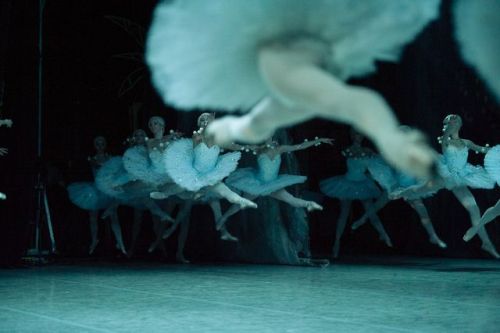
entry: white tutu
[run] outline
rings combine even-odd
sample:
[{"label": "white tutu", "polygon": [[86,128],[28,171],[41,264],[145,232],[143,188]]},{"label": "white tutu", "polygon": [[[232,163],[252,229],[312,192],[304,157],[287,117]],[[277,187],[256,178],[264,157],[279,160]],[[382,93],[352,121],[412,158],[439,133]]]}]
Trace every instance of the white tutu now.
[{"label": "white tutu", "polygon": [[324,42],[329,48],[324,60],[325,67],[341,79],[365,75],[375,70],[375,61],[397,61],[405,43],[412,41],[428,22],[438,16],[439,0],[368,0],[364,1],[340,0],[177,0],[172,2],[164,1],[157,7],[147,41],[146,59],[152,70],[153,83],[165,101],[180,108],[192,108],[199,107],[230,110],[241,109],[247,110],[269,93],[257,67],[257,50],[262,43],[273,41],[292,42],[304,37],[311,38]]},{"label": "white tutu", "polygon": [[479,73],[500,100],[500,59],[499,55],[500,51],[500,0],[456,0],[454,8],[455,29],[456,31],[455,35],[459,44],[462,55],[467,62],[475,67]]}]

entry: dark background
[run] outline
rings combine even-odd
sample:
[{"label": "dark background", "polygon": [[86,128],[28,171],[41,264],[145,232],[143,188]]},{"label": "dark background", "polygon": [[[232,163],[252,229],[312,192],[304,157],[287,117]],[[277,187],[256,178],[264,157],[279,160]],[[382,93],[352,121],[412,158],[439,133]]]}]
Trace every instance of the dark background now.
[{"label": "dark background", "polygon": [[[44,13],[43,90],[43,159],[37,160],[37,150],[38,0],[5,0],[1,2],[0,39],[1,80],[6,82],[2,118],[13,118],[13,129],[0,128],[1,146],[9,147],[9,156],[0,158],[1,171],[0,189],[8,194],[8,200],[0,203],[0,227],[3,261],[10,262],[20,257],[29,245],[36,204],[34,187],[38,170],[42,170],[47,181],[49,198],[58,246],[62,256],[84,256],[89,242],[87,214],[70,204],[62,185],[75,181],[92,179],[86,158],[93,153],[92,139],[97,135],[104,135],[108,140],[110,153],[119,154],[124,150],[123,142],[136,126],[145,128],[147,120],[151,115],[161,115],[167,120],[167,129],[178,128],[189,134],[195,126],[195,114],[180,114],[162,104],[149,83],[149,74],[140,62],[116,57],[123,53],[142,54],[141,43],[119,26],[110,16],[124,18],[147,29],[156,0],[47,0]],[[380,64],[377,74],[352,83],[370,86],[381,92],[392,106],[401,122],[421,129],[428,134],[430,143],[439,150],[435,137],[440,136],[443,117],[450,113],[462,115],[464,122],[462,136],[480,144],[499,142],[500,108],[473,71],[461,61],[452,37],[450,17],[450,1],[443,1],[441,18],[432,24],[407,48],[400,64]],[[430,244],[415,212],[402,201],[392,202],[379,214],[395,245],[394,249],[386,249],[369,227],[363,227],[355,233],[346,232],[343,241],[342,254],[392,254],[461,257],[488,257],[481,250],[478,238],[464,244],[461,237],[469,225],[468,215],[451,193],[442,191],[426,202],[437,232],[448,245],[448,250],[441,250]],[[297,153],[302,173],[310,177],[304,190],[318,192],[318,180],[345,172],[345,163],[339,151],[348,144],[348,127],[315,119],[290,129],[289,134],[297,142],[316,136],[334,137],[336,141],[335,147],[320,147]],[[338,201],[324,199],[325,211],[310,215],[311,245],[313,254],[318,256],[330,253],[338,211]],[[199,240],[199,232],[212,240],[188,245],[188,252],[202,259],[214,259],[217,247],[214,232],[193,227],[189,238]],[[482,211],[500,199],[500,191],[473,191]],[[132,72],[145,75],[129,92],[119,94],[124,81]],[[487,226],[493,242],[500,248],[500,223],[492,223]],[[131,213],[127,209],[120,211],[126,242],[128,242]],[[363,212],[356,204],[352,216],[357,217]],[[481,157],[472,155],[471,162],[482,163]]]}]

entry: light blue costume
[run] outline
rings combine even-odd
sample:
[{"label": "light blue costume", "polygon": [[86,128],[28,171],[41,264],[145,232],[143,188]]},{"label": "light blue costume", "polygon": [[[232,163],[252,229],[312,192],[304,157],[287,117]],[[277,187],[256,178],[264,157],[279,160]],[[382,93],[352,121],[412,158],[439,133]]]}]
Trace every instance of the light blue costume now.
[{"label": "light blue costume", "polygon": [[490,177],[500,185],[500,145],[499,145],[492,147],[487,153],[484,160],[484,166]]},{"label": "light blue costume", "polygon": [[341,200],[363,200],[372,199],[380,197],[381,192],[373,180],[366,175],[366,173],[369,167],[373,162],[373,157],[362,157],[358,158],[347,158],[347,170],[346,174],[325,179],[320,182],[320,189],[327,196]]},{"label": "light blue costume", "polygon": [[226,183],[228,186],[237,190],[256,196],[264,196],[285,188],[289,186],[305,182],[308,177],[296,175],[279,174],[281,163],[281,156],[279,155],[271,159],[268,154],[259,154],[257,160],[258,168],[242,168],[237,170],[227,178]]},{"label": "light blue costume", "polygon": [[220,155],[220,147],[216,146],[208,147],[203,141],[194,147],[192,139],[180,139],[170,144],[164,155],[164,164],[167,172],[171,179],[178,185],[188,191],[196,192],[205,187],[215,185],[220,182],[235,170],[241,156],[241,152],[233,152]]},{"label": "light blue costume", "polygon": [[444,180],[445,186],[449,189],[465,186],[472,188],[487,189],[492,189],[496,182],[491,178],[483,167],[479,166],[475,166],[467,162],[469,149],[468,147],[458,147],[450,145],[445,148],[443,153],[438,160],[438,172]]}]

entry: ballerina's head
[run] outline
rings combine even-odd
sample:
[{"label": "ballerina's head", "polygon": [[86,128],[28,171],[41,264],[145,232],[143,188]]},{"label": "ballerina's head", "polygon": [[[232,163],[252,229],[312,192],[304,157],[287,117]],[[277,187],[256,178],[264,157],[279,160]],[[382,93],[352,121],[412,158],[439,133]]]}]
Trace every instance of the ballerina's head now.
[{"label": "ballerina's head", "polygon": [[99,153],[104,153],[106,149],[107,145],[107,143],[106,139],[102,136],[96,136],[94,140],[94,146],[98,154]]},{"label": "ballerina's head", "polygon": [[443,132],[445,135],[458,134],[463,124],[462,119],[459,115],[453,114],[449,114],[451,115],[446,116],[443,121]]},{"label": "ballerina's head", "polygon": [[155,137],[159,137],[163,136],[165,128],[165,122],[163,118],[158,116],[154,116],[149,119],[148,126],[150,130],[154,135]]},{"label": "ballerina's head", "polygon": [[207,127],[210,123],[211,122],[215,119],[215,115],[212,113],[203,113],[198,117],[197,122],[198,127],[202,128],[203,129]]}]

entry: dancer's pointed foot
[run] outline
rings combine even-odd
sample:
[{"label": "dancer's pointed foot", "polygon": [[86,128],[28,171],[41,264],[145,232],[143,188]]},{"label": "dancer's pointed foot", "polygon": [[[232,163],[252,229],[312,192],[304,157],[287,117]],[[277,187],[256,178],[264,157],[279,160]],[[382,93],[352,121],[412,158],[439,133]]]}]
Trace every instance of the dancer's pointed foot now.
[{"label": "dancer's pointed foot", "polygon": [[393,246],[391,239],[388,237],[380,237],[380,241],[381,239],[386,245],[387,246],[392,248]]},{"label": "dancer's pointed foot", "polygon": [[430,243],[434,244],[443,249],[447,248],[447,244],[440,239],[440,238],[436,236],[433,236],[429,238]]},{"label": "dancer's pointed foot", "polygon": [[237,204],[239,204],[241,209],[250,208],[254,208],[254,209],[258,207],[257,204],[256,205],[253,201],[243,198],[239,198]]},{"label": "dancer's pointed foot", "polygon": [[500,259],[500,256],[496,250],[493,244],[492,243],[488,243],[488,244],[483,243],[481,249],[491,254],[494,258],[499,259]]},{"label": "dancer's pointed foot", "polygon": [[310,211],[319,210],[319,211],[323,210],[323,207],[315,202],[313,201],[308,201],[306,205],[306,207],[307,211],[312,212]]},{"label": "dancer's pointed foot", "polygon": [[337,259],[339,255],[340,241],[338,240],[336,240],[333,248],[332,257],[336,259]]},{"label": "dancer's pointed foot", "polygon": [[89,255],[92,255],[94,252],[99,242],[98,238],[97,240],[93,241],[90,246],[89,249]]},{"label": "dancer's pointed foot", "polygon": [[357,229],[365,223],[367,219],[362,217],[362,218],[359,219],[354,222],[351,227],[352,230],[356,230]]},{"label": "dancer's pointed foot", "polygon": [[250,118],[247,116],[236,117],[232,116],[227,116],[213,121],[207,128],[206,133],[213,138],[216,144],[223,146],[235,141],[239,141],[247,143],[259,143],[272,136],[273,132],[272,128],[268,127],[267,124],[252,123]]},{"label": "dancer's pointed foot", "polygon": [[476,226],[472,226],[474,227],[469,228],[466,232],[463,237],[463,240],[466,241],[466,242],[471,240],[477,233],[479,229],[480,228]]},{"label": "dancer's pointed foot", "polygon": [[222,233],[221,234],[220,239],[226,241],[238,242],[239,240],[239,239],[231,234],[227,231]]},{"label": "dancer's pointed foot", "polygon": [[190,264],[190,261],[185,258],[183,254],[179,254],[179,252],[176,256],[176,261],[182,264]]}]

